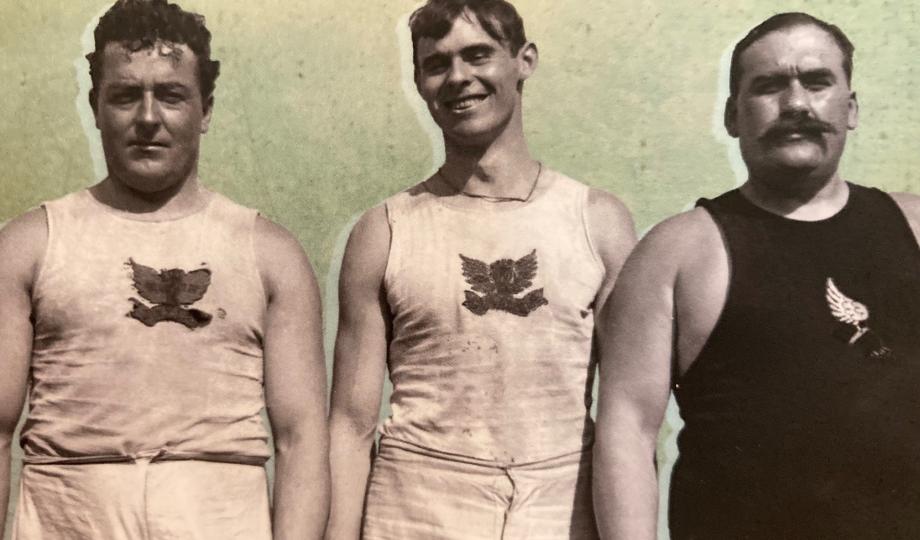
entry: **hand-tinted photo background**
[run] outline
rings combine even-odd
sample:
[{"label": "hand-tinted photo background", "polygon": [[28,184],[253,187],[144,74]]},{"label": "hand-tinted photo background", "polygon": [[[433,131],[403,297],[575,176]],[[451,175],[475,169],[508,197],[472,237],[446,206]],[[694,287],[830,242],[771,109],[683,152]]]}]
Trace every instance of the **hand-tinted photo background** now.
[{"label": "hand-tinted photo background", "polygon": [[[757,1],[725,2],[688,0],[637,3],[590,0],[568,3],[551,0],[518,0],[528,36],[540,49],[540,66],[525,86],[525,128],[533,153],[551,167],[620,196],[633,212],[640,232],[703,196],[711,196],[734,187],[744,175],[736,151],[720,126],[730,48],[750,27],[777,11],[804,10],[841,26],[856,46],[854,82],[862,112],[859,129],[851,135],[841,170],[846,179],[887,189],[919,192],[920,156],[915,147],[920,115],[920,42],[916,34],[920,8],[903,2]],[[200,172],[204,184],[264,213],[298,236],[314,264],[324,294],[328,356],[335,327],[337,267],[349,226],[362,211],[430,173],[443,156],[439,139],[411,82],[411,46],[405,24],[417,1],[311,0],[304,1],[185,0],[181,6],[205,14],[213,36],[212,55],[222,62],[210,132],[203,139]],[[105,170],[86,97],[90,79],[83,55],[92,48],[92,28],[109,3],[97,1],[39,2],[7,0],[0,5],[0,193],[0,221],[7,220],[42,202],[91,185]],[[673,459],[673,409],[660,446],[664,470]]]}]

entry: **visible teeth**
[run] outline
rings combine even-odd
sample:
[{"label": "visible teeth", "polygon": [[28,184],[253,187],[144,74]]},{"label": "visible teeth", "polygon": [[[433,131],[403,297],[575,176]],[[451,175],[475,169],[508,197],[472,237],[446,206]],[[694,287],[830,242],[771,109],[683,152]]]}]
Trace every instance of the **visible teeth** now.
[{"label": "visible teeth", "polygon": [[465,98],[460,100],[454,101],[450,104],[451,108],[455,110],[460,110],[469,108],[473,106],[482,101],[485,98],[483,97],[474,96],[474,97]]}]

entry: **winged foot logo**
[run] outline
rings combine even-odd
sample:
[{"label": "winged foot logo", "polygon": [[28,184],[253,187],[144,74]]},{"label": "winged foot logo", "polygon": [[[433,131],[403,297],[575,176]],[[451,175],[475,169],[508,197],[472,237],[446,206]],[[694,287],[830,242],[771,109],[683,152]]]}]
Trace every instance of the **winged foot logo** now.
[{"label": "winged foot logo", "polygon": [[836,285],[831,277],[826,282],[825,296],[832,315],[839,321],[855,328],[851,335],[840,336],[851,345],[856,347],[863,352],[865,356],[878,359],[886,359],[894,357],[892,350],[885,346],[876,332],[872,331],[866,323],[869,318],[869,310],[865,305],[843,294]]},{"label": "winged foot logo", "polygon": [[130,298],[133,308],[127,315],[151,328],[161,322],[173,322],[181,324],[192,330],[207,326],[211,321],[212,315],[203,311],[186,307],[202,299],[211,283],[211,270],[204,268],[189,272],[179,269],[168,269],[158,270],[140,264],[129,258],[125,265],[132,269],[134,288],[142,298],[154,306],[150,307],[137,298]]},{"label": "winged foot logo", "polygon": [[462,264],[462,273],[472,290],[464,291],[465,301],[461,304],[474,314],[482,316],[491,309],[503,311],[519,316],[525,317],[548,302],[543,295],[543,288],[536,289],[519,298],[515,296],[531,287],[537,271],[537,258],[535,248],[531,253],[515,261],[510,259],[500,259],[490,264],[459,254]]}]

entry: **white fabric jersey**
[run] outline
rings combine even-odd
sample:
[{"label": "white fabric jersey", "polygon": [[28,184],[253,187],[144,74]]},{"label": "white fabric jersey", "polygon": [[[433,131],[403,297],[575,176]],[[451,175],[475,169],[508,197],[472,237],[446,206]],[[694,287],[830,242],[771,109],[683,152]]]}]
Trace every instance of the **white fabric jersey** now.
[{"label": "white fabric jersey", "polygon": [[137,459],[197,459],[262,464],[269,456],[267,434],[261,420],[263,371],[262,336],[266,299],[251,243],[257,213],[213,192],[205,209],[180,219],[152,222],[133,220],[96,201],[87,190],[44,204],[49,224],[48,248],[33,293],[34,334],[28,416],[21,437],[27,464],[126,461]]},{"label": "white fabric jersey", "polygon": [[604,278],[604,268],[589,239],[585,216],[588,187],[556,172],[543,169],[532,199],[523,204],[460,200],[455,196],[437,196],[422,183],[385,201],[392,238],[384,283],[394,324],[388,362],[394,389],[391,400],[392,415],[382,427],[382,434],[416,446],[454,455],[503,464],[524,464],[580,451],[593,442],[593,426],[589,414],[594,367],[591,351],[594,322],[593,302]]}]

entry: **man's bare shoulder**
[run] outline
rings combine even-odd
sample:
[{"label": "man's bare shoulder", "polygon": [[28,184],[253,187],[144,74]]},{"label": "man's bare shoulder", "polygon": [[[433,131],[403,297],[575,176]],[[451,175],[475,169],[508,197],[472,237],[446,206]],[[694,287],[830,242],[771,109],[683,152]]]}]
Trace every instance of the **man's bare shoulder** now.
[{"label": "man's bare shoulder", "polygon": [[685,263],[689,263],[702,257],[706,257],[710,249],[722,247],[721,235],[717,226],[708,212],[701,208],[695,208],[666,219],[653,227],[643,238],[639,245],[648,256],[658,258],[664,261],[670,261],[674,263],[676,268]]},{"label": "man's bare shoulder", "polygon": [[913,233],[915,238],[920,242],[920,196],[914,194],[901,192],[889,193],[892,198],[896,203],[904,214]]},{"label": "man's bare shoulder", "polygon": [[380,204],[369,209],[358,219],[351,231],[346,247],[343,265],[343,271],[356,272],[364,275],[369,278],[382,278],[389,254],[391,236],[387,214],[386,204]]},{"label": "man's bare shoulder", "polygon": [[282,226],[260,215],[257,218],[254,233],[254,243],[258,266],[267,290],[270,292],[279,288],[296,285],[301,281],[305,280],[312,283],[315,279],[311,264],[302,246],[296,236]]},{"label": "man's bare shoulder", "polygon": [[32,239],[39,237],[43,238],[47,236],[47,218],[45,210],[40,207],[30,210],[7,222],[0,229],[0,240],[6,241],[9,239],[21,240]]},{"label": "man's bare shoulder", "polygon": [[256,221],[255,234],[255,241],[258,247],[259,253],[263,252],[269,258],[276,257],[281,258],[300,257],[307,258],[299,241],[288,229],[259,214]]},{"label": "man's bare shoulder", "polygon": [[615,195],[597,188],[590,188],[588,193],[586,215],[588,233],[592,244],[603,262],[607,272],[617,273],[636,243],[636,236],[635,227],[631,214],[628,209]]},{"label": "man's bare shoulder", "polygon": [[588,198],[588,211],[592,218],[596,217],[603,218],[605,222],[620,225],[627,225],[632,226],[632,217],[630,211],[622,201],[615,195],[607,191],[593,187],[589,189]]},{"label": "man's bare shoulder", "polygon": [[369,209],[362,214],[353,227],[349,237],[349,248],[356,248],[372,249],[377,248],[381,245],[388,247],[390,240],[390,232],[386,205],[383,203]]},{"label": "man's bare shoulder", "polygon": [[911,193],[901,192],[892,192],[890,195],[905,214],[914,219],[920,218],[920,196]]},{"label": "man's bare shoulder", "polygon": [[35,208],[21,215],[4,225],[0,231],[0,266],[3,276],[8,277],[14,275],[30,281],[37,273],[44,256],[48,241],[48,226],[46,213],[43,208]]}]

